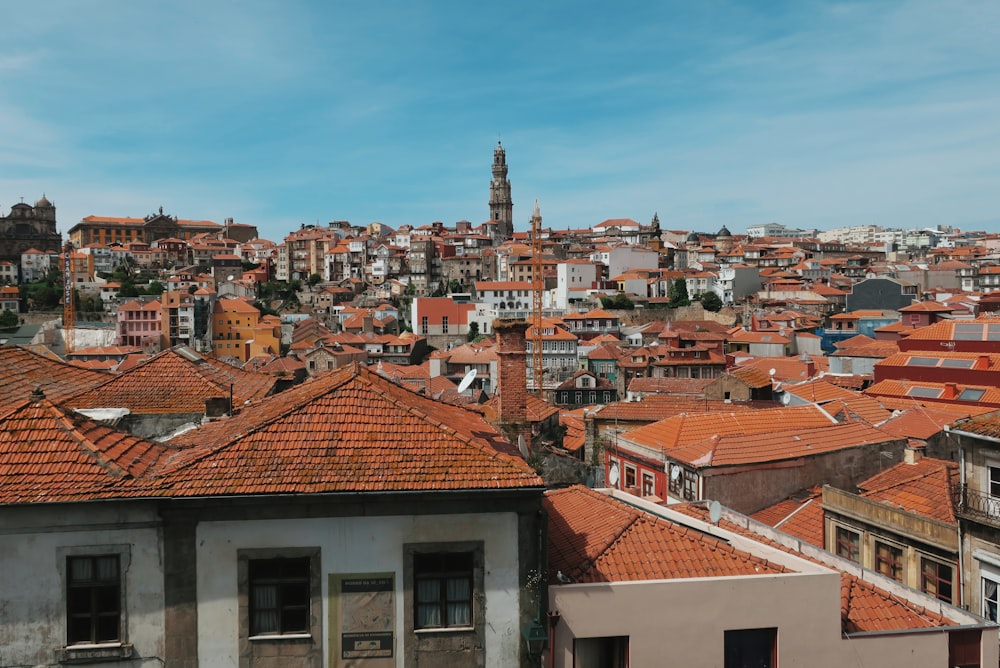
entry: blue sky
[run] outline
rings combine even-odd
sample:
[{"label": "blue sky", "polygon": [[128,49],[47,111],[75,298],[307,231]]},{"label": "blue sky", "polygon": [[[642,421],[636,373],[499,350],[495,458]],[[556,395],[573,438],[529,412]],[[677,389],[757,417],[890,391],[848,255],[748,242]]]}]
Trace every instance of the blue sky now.
[{"label": "blue sky", "polygon": [[0,4],[5,46],[0,56],[0,210],[45,195],[56,203],[62,232],[88,214],[141,217],[160,207],[178,217],[257,224],[262,236],[277,240],[302,224],[343,220],[391,225],[486,220],[492,151],[500,135],[508,152],[516,229],[526,229],[537,197],[546,227],[586,227],[608,218],[628,217],[647,223],[657,211],[665,228],[713,232],[725,225],[738,234],[752,224],[773,221],[804,228],[867,224],[907,228],[940,225],[1000,231],[1000,4],[995,0],[878,2],[561,1],[488,3],[410,0],[295,2],[214,1],[8,0]]}]

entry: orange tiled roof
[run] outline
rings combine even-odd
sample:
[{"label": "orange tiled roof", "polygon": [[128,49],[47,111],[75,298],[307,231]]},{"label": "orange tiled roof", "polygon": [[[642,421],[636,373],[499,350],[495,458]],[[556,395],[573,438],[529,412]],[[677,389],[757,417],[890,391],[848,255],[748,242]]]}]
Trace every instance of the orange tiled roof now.
[{"label": "orange tiled roof", "polygon": [[823,406],[826,411],[839,421],[845,421],[855,419],[863,420],[869,424],[883,428],[883,422],[892,416],[892,411],[883,407],[876,399],[857,393],[854,397],[827,402]]},{"label": "orange tiled roof", "polygon": [[185,450],[172,456],[158,472],[163,476],[162,493],[180,496],[231,494],[306,493],[483,489],[541,487],[542,481],[501,434],[475,412],[431,400],[355,364],[320,376],[260,402],[255,407],[229,419],[215,421],[173,439],[169,444]]},{"label": "orange tiled roof", "polygon": [[228,398],[232,392],[234,406],[238,407],[249,401],[259,401],[273,391],[276,379],[269,375],[244,371],[215,360],[204,358],[188,349],[172,348],[160,353],[98,386],[72,396],[64,402],[76,409],[123,407],[139,414],[205,413],[205,400],[212,398]]},{"label": "orange tiled roof", "polygon": [[914,464],[900,463],[858,484],[862,496],[885,504],[957,526],[957,520],[952,499],[959,484],[958,463],[924,457]]},{"label": "orange tiled roof", "polygon": [[26,400],[35,388],[41,388],[49,399],[57,402],[68,396],[101,384],[114,376],[107,373],[87,370],[72,366],[60,360],[41,355],[23,348],[11,345],[1,345],[0,350],[0,377],[4,378],[0,386],[0,406]]},{"label": "orange tiled roof", "polygon": [[892,441],[892,437],[862,422],[847,422],[809,428],[766,432],[753,434],[729,433],[667,449],[666,454],[672,459],[698,468],[707,467],[732,466],[792,459],[870,444]]},{"label": "orange tiled roof", "polygon": [[9,504],[72,501],[122,496],[130,486],[127,482],[145,474],[165,451],[164,447],[99,424],[65,411],[40,394],[0,411],[0,504]]},{"label": "orange tiled roof", "polygon": [[785,391],[809,402],[823,403],[838,399],[848,400],[860,395],[852,391],[819,379],[813,379],[792,385],[787,384],[782,387]]},{"label": "orange tiled roof", "polygon": [[728,416],[721,412],[694,414],[680,414],[625,432],[624,439],[650,448],[666,450],[694,443],[701,443],[711,438],[731,435],[745,438],[753,434],[768,434],[774,431],[775,425],[781,425],[790,430],[807,430],[812,428],[825,427],[833,424],[833,419],[821,409],[812,405],[741,411],[730,411]]},{"label": "orange tiled roof", "polygon": [[578,583],[609,582],[746,575],[787,572],[785,568],[735,548],[724,541],[682,525],[644,513],[606,495],[581,486],[546,492],[543,503],[549,515],[549,582],[558,582],[555,576],[558,570]]},{"label": "orange tiled roof", "polygon": [[659,393],[673,395],[686,395],[703,396],[707,385],[711,384],[716,379],[705,379],[662,377],[642,377],[633,379],[629,384],[628,390],[634,392]]},{"label": "orange tiled roof", "polygon": [[750,517],[818,547],[824,548],[824,514],[821,502],[822,498],[822,490],[818,486],[803,491],[760,511],[754,513]]},{"label": "orange tiled roof", "polygon": [[697,413],[701,414],[712,413],[716,415],[755,410],[745,405],[717,400],[707,400],[703,398],[670,394],[656,395],[646,395],[641,401],[621,401],[608,404],[594,411],[595,418],[604,421],[619,420],[625,422],[658,422],[666,417]]}]

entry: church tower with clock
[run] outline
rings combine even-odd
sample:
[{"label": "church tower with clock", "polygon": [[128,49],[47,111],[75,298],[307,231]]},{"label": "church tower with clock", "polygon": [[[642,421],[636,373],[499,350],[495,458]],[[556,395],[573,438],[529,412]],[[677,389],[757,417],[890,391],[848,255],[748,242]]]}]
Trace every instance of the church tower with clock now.
[{"label": "church tower with clock", "polygon": [[513,235],[513,223],[511,191],[511,184],[507,177],[508,171],[505,155],[505,151],[499,140],[495,149],[492,168],[492,180],[490,186],[490,196],[489,203],[491,220],[496,222],[496,236],[501,240],[511,239]]}]

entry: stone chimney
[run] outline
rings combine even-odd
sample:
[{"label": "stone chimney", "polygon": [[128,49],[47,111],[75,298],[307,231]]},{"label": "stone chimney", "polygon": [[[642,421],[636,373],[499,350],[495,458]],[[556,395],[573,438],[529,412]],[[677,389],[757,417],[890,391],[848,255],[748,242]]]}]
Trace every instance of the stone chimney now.
[{"label": "stone chimney", "polygon": [[916,464],[918,462],[922,459],[924,451],[923,445],[912,441],[904,448],[904,463],[910,465]]}]

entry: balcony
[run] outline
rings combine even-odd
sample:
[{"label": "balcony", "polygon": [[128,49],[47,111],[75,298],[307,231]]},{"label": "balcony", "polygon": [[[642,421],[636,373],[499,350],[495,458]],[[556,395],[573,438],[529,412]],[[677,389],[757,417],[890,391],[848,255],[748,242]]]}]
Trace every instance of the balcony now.
[{"label": "balcony", "polygon": [[1000,498],[975,490],[969,489],[967,485],[963,485],[956,493],[955,503],[956,511],[963,518],[1000,528]]}]

